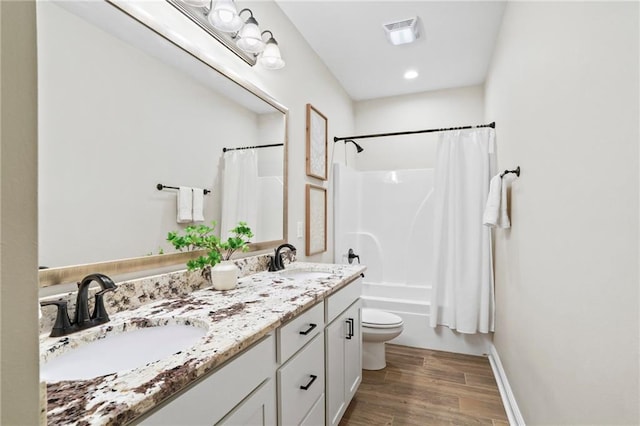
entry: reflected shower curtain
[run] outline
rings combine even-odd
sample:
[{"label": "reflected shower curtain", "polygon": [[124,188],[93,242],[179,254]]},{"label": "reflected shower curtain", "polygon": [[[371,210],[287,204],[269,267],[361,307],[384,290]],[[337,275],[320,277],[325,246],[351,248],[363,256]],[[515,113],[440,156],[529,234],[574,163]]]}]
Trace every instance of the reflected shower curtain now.
[{"label": "reflected shower curtain", "polygon": [[228,231],[236,226],[240,220],[247,223],[255,233],[258,218],[257,214],[258,210],[258,155],[255,149],[225,151],[224,158],[222,184],[222,201],[220,226],[221,238],[226,240],[229,235]]},{"label": "reflected shower curtain", "polygon": [[494,293],[490,229],[482,224],[483,212],[488,194],[490,178],[495,174],[495,134],[492,128],[446,132],[442,134],[437,146],[434,194],[435,212],[434,216],[435,262],[433,285],[432,310],[430,318],[430,326],[443,325],[462,333],[486,333],[494,330]]}]

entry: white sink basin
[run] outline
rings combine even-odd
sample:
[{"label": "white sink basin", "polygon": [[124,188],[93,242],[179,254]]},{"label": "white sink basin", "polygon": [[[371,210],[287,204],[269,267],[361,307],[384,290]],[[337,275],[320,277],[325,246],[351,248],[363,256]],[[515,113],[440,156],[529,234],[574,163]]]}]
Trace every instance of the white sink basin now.
[{"label": "white sink basin", "polygon": [[159,326],[136,329],[122,333],[108,336],[102,339],[90,342],[73,349],[41,365],[40,370],[40,379],[48,382],[67,380],[83,380],[136,368],[172,355],[180,351],[191,347],[206,334],[206,329],[197,327],[177,324]]},{"label": "white sink basin", "polygon": [[283,277],[302,280],[307,279],[311,279],[328,278],[332,273],[328,272],[314,270],[302,269],[291,269],[289,270],[285,270],[280,273]]}]

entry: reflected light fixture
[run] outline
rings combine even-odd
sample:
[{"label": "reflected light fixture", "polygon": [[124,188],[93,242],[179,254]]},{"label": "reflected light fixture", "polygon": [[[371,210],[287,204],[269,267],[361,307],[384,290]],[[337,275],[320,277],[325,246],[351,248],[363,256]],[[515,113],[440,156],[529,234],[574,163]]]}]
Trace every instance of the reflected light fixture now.
[{"label": "reflected light fixture", "polygon": [[[238,12],[234,0],[176,0],[179,2],[192,8],[187,15],[194,14],[204,17],[210,26],[207,30],[213,35],[224,33],[227,40],[231,39],[239,49],[253,57],[264,69],[280,69],[284,67],[285,63],[281,56],[279,46],[270,30],[261,31],[251,9],[245,8]],[[249,16],[245,21],[241,15],[248,12]],[[268,37],[265,42],[263,36],[268,32]],[[209,25],[198,24],[204,28]],[[175,0],[169,0],[171,4]]]},{"label": "reflected light fixture", "polygon": [[386,36],[389,42],[394,45],[399,45],[413,42],[420,37],[418,26],[418,16],[404,20],[385,24],[382,25]]}]

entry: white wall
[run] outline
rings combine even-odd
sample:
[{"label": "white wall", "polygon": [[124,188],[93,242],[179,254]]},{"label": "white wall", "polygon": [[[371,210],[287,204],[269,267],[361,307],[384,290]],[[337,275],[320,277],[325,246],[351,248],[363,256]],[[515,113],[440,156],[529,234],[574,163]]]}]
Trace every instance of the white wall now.
[{"label": "white wall", "polygon": [[497,315],[494,341],[526,424],[639,424],[638,229],[639,56],[638,3],[595,2],[510,2],[506,10],[498,43],[486,85],[487,121],[496,120],[500,168],[522,166],[522,175],[511,187],[511,231],[497,231],[496,254],[496,275]]},{"label": "white wall", "polygon": [[[384,133],[483,124],[484,116],[484,93],[483,86],[468,87],[428,92],[357,102],[355,106],[355,118],[356,134]],[[421,134],[356,140],[365,150],[355,156],[355,166],[361,170],[381,170],[434,167],[436,143],[438,139],[438,133]],[[336,148],[336,158],[345,158],[345,144],[339,141]],[[350,142],[346,147],[346,152],[352,155],[356,150]]]}]

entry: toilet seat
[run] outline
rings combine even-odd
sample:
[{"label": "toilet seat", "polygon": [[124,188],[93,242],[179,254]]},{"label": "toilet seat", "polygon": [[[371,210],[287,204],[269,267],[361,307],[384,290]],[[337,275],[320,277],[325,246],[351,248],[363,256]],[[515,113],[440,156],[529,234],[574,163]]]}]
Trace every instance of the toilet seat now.
[{"label": "toilet seat", "polygon": [[397,315],[387,312],[375,309],[367,308],[362,308],[361,313],[361,322],[363,327],[379,329],[383,329],[396,328],[403,325],[403,319]]}]

